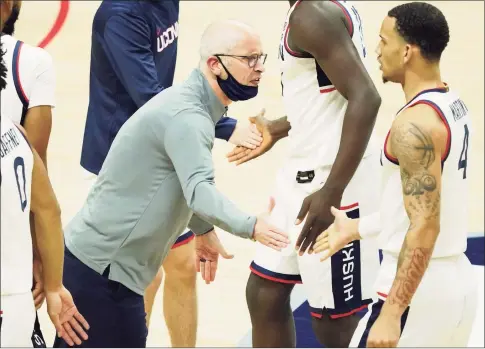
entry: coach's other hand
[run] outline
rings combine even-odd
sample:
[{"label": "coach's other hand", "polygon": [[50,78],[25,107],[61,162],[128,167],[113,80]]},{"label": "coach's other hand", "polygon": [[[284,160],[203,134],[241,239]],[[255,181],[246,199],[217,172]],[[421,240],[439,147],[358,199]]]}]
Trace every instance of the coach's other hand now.
[{"label": "coach's other hand", "polygon": [[235,255],[228,254],[218,238],[215,230],[211,230],[210,232],[202,235],[197,235],[195,244],[196,258],[196,264],[197,272],[200,272],[203,280],[208,284],[214,281],[218,265],[218,261],[219,255],[226,259],[232,259]]},{"label": "coach's other hand", "polygon": [[327,229],[333,222],[334,218],[330,210],[331,206],[339,207],[343,193],[342,191],[324,187],[318,191],[306,197],[303,202],[295,223],[297,225],[301,223],[306,217],[306,221],[296,243],[296,250],[299,250],[299,255],[302,256],[307,249],[311,252],[314,244],[318,235]]},{"label": "coach's other hand", "polygon": [[59,337],[63,338],[71,347],[75,344],[80,345],[82,342],[79,336],[86,340],[88,339],[88,334],[84,331],[89,329],[89,325],[82,315],[80,314],[75,305],[72,297],[69,291],[64,286],[54,291],[46,291],[47,312],[54,326]]},{"label": "coach's other hand", "polygon": [[270,126],[271,122],[264,117],[265,109],[262,109],[260,113],[255,117],[250,117],[249,120],[252,124],[254,124],[262,135],[262,140],[261,144],[257,147],[253,149],[243,146],[237,146],[229,153],[226,156],[229,162],[236,162],[236,166],[241,164],[257,157],[263,154],[269,150],[273,147],[277,140],[272,134],[270,130]]},{"label": "coach's other hand", "polygon": [[287,234],[275,227],[267,223],[262,217],[266,216],[266,213],[257,219],[254,229],[253,235],[253,239],[275,250],[280,251],[288,246],[290,242]]},{"label": "coach's other hand", "polygon": [[349,243],[360,238],[358,231],[358,219],[350,219],[343,210],[341,211],[332,206],[331,208],[331,212],[335,219],[334,223],[317,237],[316,242],[311,253],[322,253],[321,261],[324,261],[335,254]]}]

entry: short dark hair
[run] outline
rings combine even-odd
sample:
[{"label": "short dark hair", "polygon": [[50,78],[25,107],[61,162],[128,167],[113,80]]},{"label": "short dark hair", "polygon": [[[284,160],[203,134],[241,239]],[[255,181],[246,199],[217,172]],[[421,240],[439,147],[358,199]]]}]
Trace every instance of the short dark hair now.
[{"label": "short dark hair", "polygon": [[420,48],[422,56],[429,61],[439,61],[443,52],[447,45],[450,37],[448,24],[445,17],[441,11],[433,5],[423,2],[413,2],[400,5],[395,7],[388,12],[388,16],[396,19],[396,30],[407,43],[418,46]]},{"label": "short dark hair", "polygon": [[20,10],[19,7],[14,4],[13,8],[12,6],[12,11],[7,21],[5,21],[2,33],[12,36],[14,35],[15,29],[15,25],[19,17]]},{"label": "short dark hair", "polygon": [[4,60],[5,51],[3,51],[2,45],[3,45],[1,41],[0,42],[0,90],[3,90],[6,86],[6,82],[7,68],[5,63]]}]

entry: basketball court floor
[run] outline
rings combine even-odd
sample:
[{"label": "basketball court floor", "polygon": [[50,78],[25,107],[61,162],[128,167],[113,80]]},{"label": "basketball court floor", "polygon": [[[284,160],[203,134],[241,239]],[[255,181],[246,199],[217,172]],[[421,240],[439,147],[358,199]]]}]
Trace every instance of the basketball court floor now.
[{"label": "basketball court floor", "polygon": [[[57,106],[55,110],[51,141],[48,153],[49,173],[61,205],[64,226],[82,205],[88,190],[79,161],[88,100],[91,25],[93,16],[99,5],[99,1],[24,1],[15,36],[32,45],[42,44],[54,59],[57,76]],[[451,41],[442,58],[442,74],[445,81],[459,92],[473,114],[474,130],[471,145],[474,149],[469,156],[469,180],[470,184],[469,211],[469,256],[476,265],[476,276],[480,281],[480,304],[474,331],[469,346],[484,347],[483,274],[484,154],[483,150],[484,80],[484,3],[474,1],[435,2],[447,17],[451,30]],[[230,107],[230,115],[244,122],[264,106],[270,119],[284,115],[281,100],[280,76],[277,58],[278,46],[284,19],[289,6],[287,1],[182,1],[181,7],[178,60],[176,74],[176,83],[185,79],[198,62],[198,44],[202,31],[211,21],[222,18],[240,19],[253,26],[260,32],[265,51],[269,54],[258,97],[253,100],[237,103]],[[221,263],[215,283],[209,285],[199,282],[199,315],[198,346],[220,347],[250,346],[250,321],[245,301],[245,286],[255,245],[220,231],[220,238],[235,258]],[[221,141],[216,141],[214,156],[217,186],[244,210],[257,214],[265,209],[275,174],[285,151],[285,142],[281,141],[265,156],[250,163],[237,167],[226,162],[225,155],[232,147]],[[363,21],[370,72],[381,94],[382,102],[375,133],[380,137],[384,135],[395,113],[405,102],[399,86],[382,84],[374,52],[381,22],[389,9],[401,2],[377,1],[358,1],[356,6]],[[298,286],[293,295],[292,304],[295,311],[299,347],[318,346],[312,334],[304,296]],[[162,313],[162,291],[157,295],[147,346],[171,346]],[[40,312],[40,318],[47,344],[51,346],[55,333],[49,321],[44,304]]]}]

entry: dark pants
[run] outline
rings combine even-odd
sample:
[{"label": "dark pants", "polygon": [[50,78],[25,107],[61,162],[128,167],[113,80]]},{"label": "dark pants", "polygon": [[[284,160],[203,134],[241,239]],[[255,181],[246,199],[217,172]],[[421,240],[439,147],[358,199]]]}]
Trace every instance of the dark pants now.
[{"label": "dark pants", "polygon": [[[63,281],[64,285],[71,293],[78,309],[91,327],[87,332],[89,338],[79,347],[96,347],[100,348],[113,347],[130,347],[135,348],[146,347],[146,341],[148,330],[146,325],[144,303],[143,297],[124,286],[121,283],[107,279],[109,268],[101,275],[84,264],[65,248]],[[56,336],[54,347],[70,347],[67,343]]]}]

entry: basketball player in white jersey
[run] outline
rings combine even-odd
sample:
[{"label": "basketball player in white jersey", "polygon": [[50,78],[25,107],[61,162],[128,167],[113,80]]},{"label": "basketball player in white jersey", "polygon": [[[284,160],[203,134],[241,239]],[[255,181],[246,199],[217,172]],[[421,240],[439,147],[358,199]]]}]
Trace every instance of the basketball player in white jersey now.
[{"label": "basketball player in white jersey", "polygon": [[5,51],[5,61],[8,70],[7,77],[7,86],[2,95],[1,112],[3,116],[8,116],[16,123],[20,124],[26,131],[32,144],[47,167],[47,149],[51,131],[52,121],[52,110],[55,106],[55,73],[52,59],[49,53],[40,47],[31,46],[13,37],[16,22],[20,12],[22,1],[6,1],[13,4],[12,13],[5,21],[2,30],[1,40]]},{"label": "basketball player in white jersey", "polygon": [[[39,256],[43,265],[43,288],[46,295],[48,313],[58,335],[72,345],[82,343],[78,335],[85,339],[87,335],[81,325],[87,330],[89,325],[78,311],[70,294],[62,285],[63,257],[63,238],[59,207],[42,161],[35,150],[31,148],[23,130],[6,117],[1,117],[0,153],[1,157],[1,173],[0,177],[1,193],[1,258],[0,347],[33,347],[32,336],[35,317],[35,306],[31,291],[33,272],[32,262],[33,256],[33,239],[30,232],[29,215],[31,209],[36,215],[36,234],[34,238],[37,244]],[[2,94],[6,84],[5,78],[7,69],[4,63],[3,43],[0,43],[1,58],[0,83]],[[10,9],[2,3],[2,12]]]},{"label": "basketball player in white jersey", "polygon": [[314,253],[323,252],[323,260],[349,242],[365,238],[379,233],[379,240],[383,253],[383,259],[376,285],[378,300],[360,323],[350,346],[389,347],[467,347],[476,311],[476,288],[472,266],[465,254],[467,243],[468,161],[470,140],[472,129],[468,109],[457,93],[443,82],[440,70],[440,58],[449,40],[449,29],[446,19],[439,9],[427,3],[409,3],[392,9],[382,23],[377,53],[384,80],[402,84],[406,103],[397,113],[384,143],[381,158],[383,176],[381,207],[377,213],[358,220],[349,220],[338,210],[332,209],[336,217],[335,224],[317,238]]},{"label": "basketball player in white jersey", "polygon": [[[357,313],[372,302],[373,286],[379,263],[378,252],[373,241],[359,242],[348,246],[326,263],[320,263],[317,257],[303,253],[313,245],[315,238],[332,223],[331,206],[341,207],[354,219],[377,210],[378,188],[375,183],[378,172],[378,150],[368,145],[380,104],[380,98],[363,62],[366,52],[360,18],[354,6],[345,1],[290,1],[291,6],[282,33],[279,56],[282,72],[282,94],[287,117],[271,122],[260,118],[255,121],[263,133],[263,145],[255,150],[236,149],[229,156],[231,161],[239,159],[239,164],[268,150],[276,140],[288,135],[288,151],[284,164],[277,177],[273,195],[275,204],[270,216],[271,223],[290,233],[293,245],[280,252],[271,250],[258,244],[246,290],[247,301],[252,323],[252,339],[254,347],[292,347],[296,345],[294,321],[290,305],[290,296],[295,284],[302,283],[309,301],[313,328],[319,342],[326,347],[344,347],[348,345],[359,320]],[[267,133],[261,127],[264,123],[269,124]],[[295,219],[306,224],[295,225]]]},{"label": "basketball player in white jersey", "polygon": [[[6,89],[2,92],[0,108],[2,116],[11,118],[14,122],[23,126],[29,135],[29,139],[47,168],[47,149],[50,136],[52,121],[52,109],[55,104],[55,75],[51,56],[44,49],[26,44],[13,37],[16,23],[19,17],[22,2],[18,0],[4,2],[4,7],[9,3],[12,7],[11,13],[1,11],[4,18],[0,39],[5,51],[5,61],[8,68]],[[34,282],[33,293],[36,309],[40,308],[44,300],[41,271],[42,267],[35,245],[34,248]],[[45,343],[37,316],[36,316],[33,336],[32,340],[35,346],[44,347]],[[31,230],[35,236],[35,218],[31,212]]]}]

